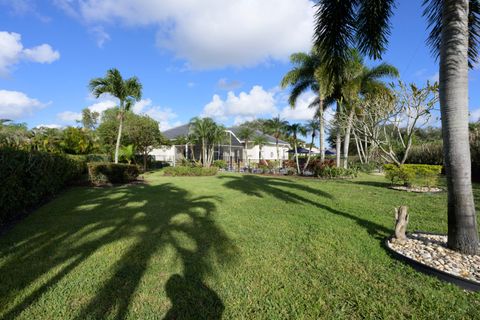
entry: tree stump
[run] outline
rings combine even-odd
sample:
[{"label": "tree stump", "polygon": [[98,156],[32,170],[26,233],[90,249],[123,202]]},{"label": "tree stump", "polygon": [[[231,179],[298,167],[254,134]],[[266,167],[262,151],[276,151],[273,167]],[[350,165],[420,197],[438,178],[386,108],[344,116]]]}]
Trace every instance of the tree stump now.
[{"label": "tree stump", "polygon": [[408,211],[408,207],[406,206],[400,206],[399,208],[395,208],[395,238],[402,241],[406,240],[406,231],[409,219]]}]

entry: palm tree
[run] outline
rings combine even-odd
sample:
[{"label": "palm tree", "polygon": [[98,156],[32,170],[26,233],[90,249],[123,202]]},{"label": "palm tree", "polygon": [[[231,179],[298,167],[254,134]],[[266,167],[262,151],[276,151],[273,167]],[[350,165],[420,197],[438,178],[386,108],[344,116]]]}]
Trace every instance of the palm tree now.
[{"label": "palm tree", "polygon": [[311,141],[307,158],[307,160],[304,166],[303,171],[304,173],[307,168],[309,164],[311,157],[312,147],[313,147],[317,131],[319,130],[319,125],[318,121],[314,120],[311,120],[306,123],[305,127],[306,132],[310,134],[311,138]]},{"label": "palm tree", "polygon": [[297,174],[301,173],[299,164],[298,155],[298,147],[297,149],[298,143],[298,135],[304,133],[305,131],[304,127],[302,127],[302,125],[298,123],[292,123],[294,124],[289,124],[286,129],[287,134],[288,134],[292,141],[294,146],[294,155],[296,163],[297,170]]},{"label": "palm tree", "polygon": [[264,135],[258,135],[253,138],[253,143],[255,146],[259,146],[259,163],[261,162],[262,158],[262,150],[264,145],[267,144],[268,140],[267,139]]},{"label": "palm tree", "polygon": [[280,137],[284,134],[286,126],[288,125],[288,122],[283,119],[279,118],[281,117],[279,116],[267,120],[265,123],[265,126],[267,130],[267,133],[271,135],[275,138],[276,151],[277,159],[277,165],[281,168],[281,164],[279,152],[279,141]]},{"label": "palm tree", "polygon": [[[431,31],[428,42],[434,52],[439,58],[440,69],[439,76],[440,85],[439,89],[443,139],[448,191],[448,246],[452,249],[469,255],[479,252],[476,216],[471,181],[471,168],[468,129],[468,68],[476,63],[478,56],[480,16],[480,4],[478,0],[424,0],[424,14],[427,18]],[[331,78],[337,77],[339,71],[344,69],[349,56],[349,48],[357,44],[360,51],[375,59],[380,58],[386,47],[391,26],[390,21],[395,4],[395,0],[359,1],[320,0],[317,4],[315,31],[315,44],[320,49],[322,61]]]},{"label": "palm tree", "polygon": [[210,118],[204,118],[196,117],[190,120],[190,125],[189,129],[190,131],[190,135],[194,137],[201,145],[201,149],[202,151],[200,156],[200,160],[203,166],[208,166],[208,144],[211,133],[216,123]]},{"label": "palm tree", "polygon": [[362,58],[355,49],[353,54],[354,58],[348,65],[348,70],[345,74],[344,79],[340,85],[341,99],[345,102],[344,107],[345,105],[348,112],[346,121],[343,153],[344,151],[344,168],[348,168],[348,159],[350,140],[350,135],[356,108],[360,97],[366,95],[364,94],[379,92],[388,92],[389,89],[385,83],[381,81],[382,78],[389,77],[398,77],[399,75],[398,69],[388,63],[383,63],[377,66],[370,68],[365,66],[363,58]]},{"label": "palm tree", "polygon": [[335,101],[331,98],[332,88],[332,82],[321,63],[321,58],[317,49],[315,47],[309,54],[305,53],[293,53],[290,58],[291,62],[295,67],[284,76],[281,82],[281,88],[292,87],[289,99],[290,106],[294,109],[297,100],[300,95],[310,89],[318,95],[314,101],[308,106],[316,109],[316,113],[319,123],[319,133],[321,157],[322,161],[325,159],[325,152],[324,135],[325,137],[324,113],[325,109]]},{"label": "palm tree", "polygon": [[255,132],[255,130],[248,126],[241,126],[239,131],[238,133],[238,137],[242,140],[244,141],[245,147],[245,153],[244,151],[245,156],[245,160],[246,160],[248,161],[248,165],[249,167],[249,163],[248,159],[247,159],[248,155],[247,151],[248,149],[248,142],[252,140],[254,136]]},{"label": "palm tree", "polygon": [[119,125],[114,158],[115,163],[118,163],[118,159],[125,111],[128,111],[135,101],[140,101],[142,94],[142,86],[137,77],[132,77],[128,79],[124,80],[118,70],[114,68],[108,70],[104,78],[95,78],[90,81],[89,87],[95,97],[98,98],[104,94],[109,94],[119,99]]}]

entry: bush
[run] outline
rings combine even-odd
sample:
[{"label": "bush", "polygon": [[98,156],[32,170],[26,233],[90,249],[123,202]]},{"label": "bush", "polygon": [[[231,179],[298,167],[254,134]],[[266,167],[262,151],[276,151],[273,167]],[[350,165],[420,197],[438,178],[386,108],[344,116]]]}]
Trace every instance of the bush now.
[{"label": "bush", "polygon": [[443,151],[443,145],[441,141],[437,141],[439,142],[435,142],[425,143],[420,145],[416,145],[412,146],[409,152],[408,156],[407,163],[412,164],[420,164],[439,165],[443,165],[443,158],[444,160]]},{"label": "bush", "polygon": [[132,165],[120,163],[118,164],[106,162],[92,162],[88,164],[88,168],[89,180],[94,184],[99,184],[110,183],[114,184],[127,183],[133,181],[137,178],[140,173],[139,167],[135,165]]},{"label": "bush", "polygon": [[308,171],[312,172],[314,176],[320,176],[322,171],[327,167],[335,167],[335,160],[331,159],[327,159],[323,161],[319,159],[311,159],[311,160],[307,168]]},{"label": "bush", "polygon": [[200,167],[178,166],[174,166],[176,167],[168,167],[164,169],[164,175],[169,176],[211,176],[216,175],[218,171],[218,167],[208,167],[210,168]]},{"label": "bush", "polygon": [[433,187],[438,185],[438,179],[442,169],[442,166],[438,165],[412,164],[406,164],[399,166],[392,164],[385,164],[384,169],[386,174],[386,178],[391,181],[392,184],[402,184],[409,187],[415,185]]},{"label": "bush", "polygon": [[320,169],[315,172],[315,176],[322,178],[332,179],[341,178],[353,178],[357,176],[358,175],[358,171],[354,168],[350,168],[346,169],[341,167],[328,166],[324,166],[324,167]]},{"label": "bush", "polygon": [[216,160],[213,162],[213,166],[220,169],[227,169],[228,165],[226,161],[224,160]]},{"label": "bush", "polygon": [[355,169],[360,172],[369,173],[376,172],[374,171],[379,171],[383,170],[383,165],[379,163],[372,161],[373,162],[365,163],[358,163],[360,162],[352,163],[350,166],[350,167]]},{"label": "bush", "polygon": [[112,161],[112,159],[110,155],[106,154],[87,154],[86,157],[86,161],[89,162],[108,162]]},{"label": "bush", "polygon": [[2,183],[0,187],[0,226],[22,215],[30,208],[40,203],[44,200],[56,194],[66,184],[80,178],[86,171],[86,163],[84,157],[80,156],[71,156],[33,151],[29,152],[25,151],[10,149],[0,149],[0,180]]}]

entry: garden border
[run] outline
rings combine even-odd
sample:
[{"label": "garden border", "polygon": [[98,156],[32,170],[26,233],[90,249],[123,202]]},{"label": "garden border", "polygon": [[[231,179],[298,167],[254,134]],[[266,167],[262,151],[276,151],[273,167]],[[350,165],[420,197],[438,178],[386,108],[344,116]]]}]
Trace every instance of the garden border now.
[{"label": "garden border", "polygon": [[[416,270],[428,275],[433,276],[437,278],[446,282],[454,284],[463,289],[475,292],[480,292],[480,283],[475,282],[458,276],[456,276],[429,266],[410,258],[394,250],[389,246],[388,242],[395,237],[393,235],[388,237],[384,239],[384,244],[386,247],[388,252],[396,259],[407,264]],[[414,231],[414,233],[420,233],[434,235],[440,235],[444,236],[444,234],[428,232],[420,231]]]}]

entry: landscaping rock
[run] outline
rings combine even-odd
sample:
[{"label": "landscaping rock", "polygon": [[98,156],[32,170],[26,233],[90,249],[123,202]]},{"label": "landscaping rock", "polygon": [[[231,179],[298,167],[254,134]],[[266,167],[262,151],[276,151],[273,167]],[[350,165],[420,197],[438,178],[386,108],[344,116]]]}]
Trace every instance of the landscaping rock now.
[{"label": "landscaping rock", "polygon": [[421,233],[408,234],[407,238],[401,241],[393,238],[388,242],[388,246],[393,250],[405,256],[418,262],[441,271],[476,282],[480,284],[480,255],[464,255],[447,248],[447,235],[436,235]]}]

